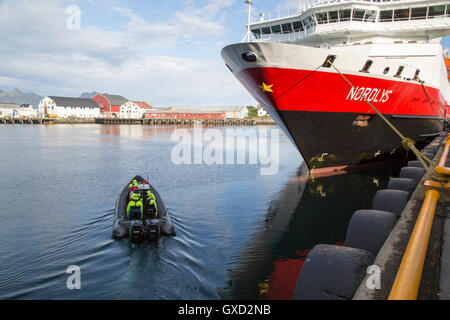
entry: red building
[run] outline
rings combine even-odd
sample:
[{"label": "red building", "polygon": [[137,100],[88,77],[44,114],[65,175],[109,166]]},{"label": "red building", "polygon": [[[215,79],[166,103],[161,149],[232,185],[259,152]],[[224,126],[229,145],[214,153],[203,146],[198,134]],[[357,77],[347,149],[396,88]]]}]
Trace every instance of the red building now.
[{"label": "red building", "polygon": [[129,100],[119,95],[112,95],[108,94],[104,93],[106,94],[98,94],[91,98],[97,102],[101,109],[101,113],[108,115],[115,116],[113,117],[118,117],[120,113],[120,106],[127,102]]},{"label": "red building", "polygon": [[145,113],[145,118],[148,119],[225,119],[226,112],[192,112],[153,112],[151,113]]}]

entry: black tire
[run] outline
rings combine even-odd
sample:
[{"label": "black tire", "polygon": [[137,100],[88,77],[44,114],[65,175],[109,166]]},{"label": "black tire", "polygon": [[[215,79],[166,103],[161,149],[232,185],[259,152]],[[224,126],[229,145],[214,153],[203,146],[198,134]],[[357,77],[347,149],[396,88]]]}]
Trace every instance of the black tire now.
[{"label": "black tire", "polygon": [[403,167],[400,172],[399,177],[402,178],[408,178],[413,179],[416,185],[417,185],[422,178],[425,174],[426,173],[425,169],[416,167]]},{"label": "black tire", "polygon": [[372,204],[372,209],[377,210],[390,212],[400,216],[408,200],[409,194],[408,192],[399,190],[385,189],[387,190],[381,190],[377,191],[373,199]]},{"label": "black tire", "polygon": [[412,161],[408,161],[408,162],[407,166],[410,167],[417,167],[422,168],[422,165],[420,161],[418,160],[414,160]]},{"label": "black tire", "polygon": [[345,244],[346,246],[364,250],[371,252],[372,254],[376,256],[393,228],[397,220],[397,216],[393,213],[384,211],[372,210],[358,210],[353,215],[348,226]]},{"label": "black tire", "polygon": [[340,246],[320,244],[314,247],[308,255],[297,280],[296,286],[293,298],[295,300],[343,300],[352,298],[366,274],[367,267],[373,262],[374,257],[370,252],[358,249]]},{"label": "black tire", "polygon": [[387,189],[398,190],[404,191],[408,192],[408,198],[409,198],[415,189],[416,185],[414,181],[414,180],[407,178],[390,178],[389,183],[388,181]]}]

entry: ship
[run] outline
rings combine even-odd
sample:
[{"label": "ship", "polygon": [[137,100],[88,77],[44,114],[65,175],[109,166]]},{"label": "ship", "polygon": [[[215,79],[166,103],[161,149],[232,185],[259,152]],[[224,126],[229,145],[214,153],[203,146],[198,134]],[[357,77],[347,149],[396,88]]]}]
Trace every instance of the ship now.
[{"label": "ship", "polygon": [[378,110],[405,136],[413,140],[418,145],[439,134],[445,126],[450,92],[447,68],[450,63],[441,44],[442,38],[450,34],[450,1],[428,0],[370,0],[362,1],[340,0],[309,0],[299,1],[298,10],[291,14],[266,18],[262,13],[256,20],[251,15],[252,0],[245,0],[249,7],[248,33],[243,41],[223,47],[221,54],[227,67],[262,107],[263,106],[301,153],[310,170],[318,170],[322,168],[346,168],[361,164],[389,160],[395,155],[404,154],[401,140],[374,109]]}]

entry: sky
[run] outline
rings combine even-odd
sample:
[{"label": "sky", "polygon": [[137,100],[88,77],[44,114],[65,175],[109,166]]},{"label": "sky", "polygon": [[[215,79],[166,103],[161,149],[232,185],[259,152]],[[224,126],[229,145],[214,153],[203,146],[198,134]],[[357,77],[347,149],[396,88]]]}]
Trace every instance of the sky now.
[{"label": "sky", "polygon": [[[228,70],[221,59],[220,52],[225,45],[241,41],[246,31],[247,7],[243,0],[67,0],[0,0],[0,89],[7,90],[18,88],[26,93],[30,91],[44,96],[53,95],[78,97],[81,93],[95,91],[122,95],[131,100],[145,101],[155,107],[256,105],[256,102]],[[254,14],[261,12],[276,14],[279,10],[282,14],[295,9],[297,0],[254,0]]]}]

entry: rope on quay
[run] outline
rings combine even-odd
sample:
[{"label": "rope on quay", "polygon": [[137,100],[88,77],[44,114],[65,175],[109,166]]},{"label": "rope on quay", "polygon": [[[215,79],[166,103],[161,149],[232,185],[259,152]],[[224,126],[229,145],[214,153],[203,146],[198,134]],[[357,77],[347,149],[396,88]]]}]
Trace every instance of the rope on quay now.
[{"label": "rope on quay", "polygon": [[[441,182],[441,183],[445,183],[445,179],[438,173],[434,170],[431,169],[432,161],[421,152],[415,147],[415,142],[411,139],[403,135],[383,114],[358,90],[355,87],[340,71],[333,63],[332,59],[328,59],[327,62],[333,69],[341,75],[344,79],[358,94],[362,98],[380,117],[402,140],[402,146],[407,150],[411,150],[416,156],[427,173],[430,177]],[[429,165],[426,164],[428,161]]]}]

